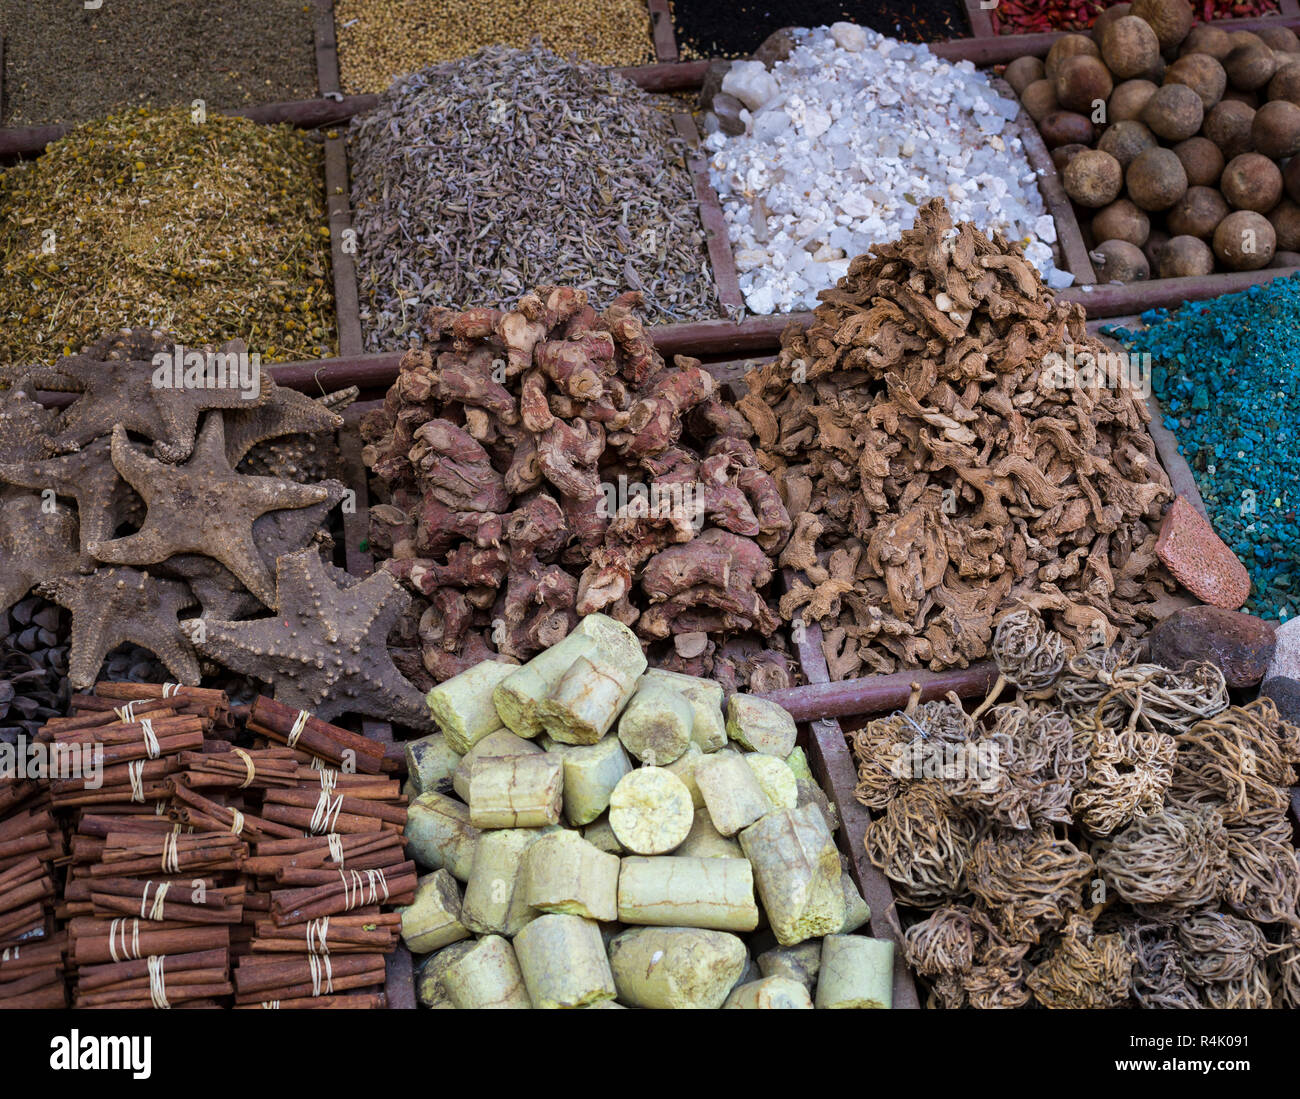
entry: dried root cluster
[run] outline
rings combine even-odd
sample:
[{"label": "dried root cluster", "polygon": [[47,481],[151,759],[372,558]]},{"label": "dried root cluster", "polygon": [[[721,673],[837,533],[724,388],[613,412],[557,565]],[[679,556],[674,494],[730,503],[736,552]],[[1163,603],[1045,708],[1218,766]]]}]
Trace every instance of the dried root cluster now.
[{"label": "dried root cluster", "polygon": [[1101,371],[1070,376],[1050,356],[1104,351],[1086,335],[1082,309],[1055,300],[1015,244],[985,237],[967,223],[954,228],[941,200],[924,207],[913,230],[857,259],[836,288],[822,293],[814,322],[806,331],[787,330],[779,359],[751,372],[739,408],[755,433],[758,460],[775,478],[796,527],[780,561],[806,574],[779,604],[784,620],[821,623],[832,679],[896,670],[899,666],[962,667],[987,655],[998,614],[1017,602],[1051,615],[1054,625],[1080,649],[1099,636],[1140,635],[1154,615],[1150,605],[1167,583],[1153,551],[1161,504],[1172,495],[1147,429],[1149,414],[1127,385],[1111,385]]},{"label": "dried root cluster", "polygon": [[522,297],[514,309],[430,310],[427,347],[408,352],[382,407],[364,421],[365,457],[389,502],[371,509],[372,543],[387,559],[384,566],[418,594],[403,660],[408,673],[444,680],[490,657],[522,662],[568,634],[580,616],[601,611],[629,626],[647,643],[664,642],[661,664],[759,691],[788,683],[788,658],[767,648],[780,622],[764,596],[792,524],[771,476],[760,467],[741,418],[720,399],[714,378],[692,358],[666,365],[644,332],[638,292],[623,295],[599,315],[580,289],[545,287]]},{"label": "dried root cluster", "polygon": [[[1067,661],[1060,658],[1064,642],[1031,610],[1007,615],[992,645],[1002,677],[984,705],[968,716],[955,695],[872,720],[852,736],[859,767],[858,800],[874,811],[865,842],[871,860],[889,878],[901,903],[923,912],[905,933],[908,962],[929,982],[932,1006],[1018,1007],[1033,1001],[1048,1007],[1300,1007],[1300,866],[1286,815],[1288,788],[1297,782],[1300,729],[1282,721],[1270,699],[1230,706],[1221,671],[1207,663],[1174,670],[1138,662],[1135,646],[1089,649]],[[1009,682],[1015,698],[992,706]]]}]

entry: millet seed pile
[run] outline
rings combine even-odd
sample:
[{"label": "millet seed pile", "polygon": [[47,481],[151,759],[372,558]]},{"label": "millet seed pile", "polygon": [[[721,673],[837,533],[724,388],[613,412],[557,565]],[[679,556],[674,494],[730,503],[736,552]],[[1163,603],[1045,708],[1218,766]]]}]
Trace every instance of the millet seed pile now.
[{"label": "millet seed pile", "polygon": [[1186,304],[1173,314],[1157,309],[1141,315],[1146,329],[1113,331],[1133,352],[1150,354],[1153,389],[1165,414],[1164,423],[1177,436],[1180,451],[1187,459],[1215,529],[1252,574],[1252,593],[1246,608],[1261,617],[1287,619],[1300,613],[1300,374],[1300,278],[1293,276],[1203,302]]},{"label": "millet seed pile", "polygon": [[335,14],[342,86],[350,94],[383,92],[394,79],[441,61],[458,59],[490,44],[526,47],[535,35],[554,52],[567,55],[574,51],[581,59],[609,66],[631,66],[652,63],[655,55],[646,0],[335,0]]},{"label": "millet seed pile", "polygon": [[135,111],[80,126],[37,158],[0,172],[0,363],[49,363],[109,330],[133,326],[160,327],[193,346],[241,338],[265,361],[311,359],[335,352],[336,327],[320,146],[294,129],[212,114],[199,124],[185,108],[162,112]]}]

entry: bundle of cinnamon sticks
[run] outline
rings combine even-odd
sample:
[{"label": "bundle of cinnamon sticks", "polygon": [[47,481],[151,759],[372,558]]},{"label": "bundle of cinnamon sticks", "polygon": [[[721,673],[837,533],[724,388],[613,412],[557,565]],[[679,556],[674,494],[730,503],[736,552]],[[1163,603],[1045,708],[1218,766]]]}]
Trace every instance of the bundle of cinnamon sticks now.
[{"label": "bundle of cinnamon sticks", "polygon": [[[98,683],[91,694],[74,695],[68,716],[49,721],[38,736],[51,755],[94,761],[93,773],[58,775],[19,794],[0,785],[0,897],[18,897],[12,917],[0,899],[0,943],[9,923],[22,924],[57,899],[48,868],[56,858],[68,868],[55,911],[67,930],[11,960],[0,956],[0,1005],[8,988],[27,1006],[37,1006],[37,973],[49,975],[59,998],[39,1006],[63,1006],[65,958],[75,1007],[242,1007],[383,1007],[386,958],[399,944],[401,920],[394,907],[413,901],[417,868],[405,855],[406,800],[381,743],[261,697],[247,710],[231,706],[224,692],[168,684]],[[56,812],[71,829],[66,842]]]},{"label": "bundle of cinnamon sticks", "polygon": [[54,903],[59,880],[53,864],[65,854],[65,839],[53,815],[49,792],[41,782],[17,777],[16,773],[0,779],[0,1009],[38,1009],[67,1007],[63,967],[68,943],[65,935],[55,932]]},{"label": "bundle of cinnamon sticks", "polygon": [[[405,855],[406,798],[397,780],[385,777],[392,768],[381,744],[260,697],[251,706],[247,729],[264,740],[266,754],[288,749],[300,764],[291,781],[266,781],[260,814],[268,826],[263,836],[251,839],[252,850],[243,867],[256,901],[245,906],[252,933],[245,947],[239,947],[234,979],[236,1007],[349,1008],[384,1006],[385,959],[399,944],[401,920],[393,908],[413,901],[417,868]],[[288,829],[288,834],[273,832],[272,824]]]}]

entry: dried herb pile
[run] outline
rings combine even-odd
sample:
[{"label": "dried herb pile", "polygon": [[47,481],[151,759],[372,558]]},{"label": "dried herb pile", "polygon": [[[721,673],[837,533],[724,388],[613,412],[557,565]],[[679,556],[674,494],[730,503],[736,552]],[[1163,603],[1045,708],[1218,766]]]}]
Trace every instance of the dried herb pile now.
[{"label": "dried herb pile", "polygon": [[337,0],[335,7],[341,81],[348,93],[382,93],[393,79],[437,62],[457,59],[485,46],[497,44],[523,48],[537,35],[547,47],[564,56],[574,52],[584,60],[603,65],[630,66],[653,63],[654,55],[649,12],[643,0],[472,0]]},{"label": "dried herb pile", "polygon": [[374,111],[354,123],[350,147],[362,325],[368,350],[377,351],[410,345],[427,306],[507,305],[533,285],[560,284],[578,286],[604,305],[625,287],[644,291],[647,316],[658,322],[717,316],[716,294],[683,145],[656,100],[610,70],[559,57],[536,44],[524,51],[492,46],[462,60],[440,64],[396,81]]},{"label": "dried herb pile", "polygon": [[156,113],[136,111],[89,123],[49,146],[43,156],[0,172],[0,362],[22,365],[50,362],[83,346],[104,331],[141,323],[166,329],[187,345],[241,338],[266,361],[312,359],[335,353],[336,330],[320,147],[288,126],[264,126],[245,119],[209,114],[203,123],[194,122],[188,109]]},{"label": "dried herb pile", "polygon": [[764,599],[791,523],[771,478],[760,469],[740,418],[719,397],[715,380],[693,359],[680,356],[666,366],[644,331],[637,292],[625,293],[599,314],[581,289],[545,287],[522,297],[514,309],[429,310],[426,348],[408,351],[383,406],[363,420],[364,456],[387,502],[370,508],[372,541],[388,568],[419,595],[397,660],[408,676],[444,680],[493,655],[521,662],[568,634],[581,615],[601,611],[634,628],[645,643],[661,643],[663,665],[761,691],[789,683],[787,654],[770,650],[779,621]]},{"label": "dried herb pile", "polygon": [[[1300,1007],[1300,865],[1285,812],[1300,756],[1300,729],[1281,721],[1271,699],[1231,706],[1221,671],[1209,663],[1174,670],[1138,661],[1134,645],[1092,648],[1065,660],[1064,640],[1024,608],[1002,619],[993,650],[1004,678],[976,712],[966,715],[955,695],[876,719],[852,736],[859,767],[858,800],[873,810],[865,846],[904,904],[918,910],[905,934],[907,960],[929,985],[931,1007],[1020,1007],[1034,1001],[1046,1007]],[[1005,681],[1017,688],[1013,701],[993,705]]]},{"label": "dried herb pile", "polygon": [[832,679],[923,665],[939,671],[985,657],[997,614],[1019,600],[1047,614],[1077,648],[1101,629],[1112,642],[1120,629],[1139,637],[1153,617],[1151,602],[1172,582],[1158,570],[1154,549],[1161,505],[1172,496],[1147,429],[1149,413],[1126,385],[1108,389],[1100,371],[1071,378],[1050,356],[1105,351],[1085,330],[1082,308],[1054,300],[1020,250],[997,234],[991,241],[967,222],[954,229],[941,200],[932,201],[902,238],[857,258],[838,287],[824,292],[810,329],[785,332],[780,358],[746,375],[749,391],[737,404],[754,431],[759,464],[774,476],[796,528],[779,561],[805,573],[779,604],[784,620],[821,623]]}]

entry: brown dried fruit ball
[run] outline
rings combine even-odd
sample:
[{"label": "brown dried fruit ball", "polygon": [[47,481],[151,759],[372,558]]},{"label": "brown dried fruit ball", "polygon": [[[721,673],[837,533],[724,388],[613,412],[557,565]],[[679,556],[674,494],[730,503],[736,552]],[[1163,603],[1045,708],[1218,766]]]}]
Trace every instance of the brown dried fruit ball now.
[{"label": "brown dried fruit ball", "polygon": [[1136,120],[1123,120],[1112,124],[1103,132],[1097,147],[1101,150],[1109,153],[1117,159],[1123,168],[1127,168],[1134,158],[1146,149],[1155,147],[1158,143],[1155,136],[1145,124]]},{"label": "brown dried fruit ball", "polygon": [[1234,30],[1229,33],[1231,49],[1247,46],[1268,48],[1266,44],[1256,33],[1243,30]]},{"label": "brown dried fruit ball", "polygon": [[1300,252],[1280,250],[1276,250],[1273,257],[1267,266],[1270,268],[1291,268],[1300,267]]},{"label": "brown dried fruit ball", "polygon": [[1183,165],[1188,178],[1189,186],[1200,186],[1213,187],[1217,184],[1225,164],[1225,159],[1218,146],[1204,136],[1196,136],[1174,145],[1173,150]]},{"label": "brown dried fruit ball", "polygon": [[1279,250],[1294,251],[1300,248],[1300,205],[1288,198],[1279,203],[1266,215],[1275,232],[1276,246]]},{"label": "brown dried fruit ball", "polygon": [[1025,110],[1036,123],[1041,123],[1043,119],[1059,108],[1053,83],[1045,78],[1031,83],[1021,96],[1021,103]]},{"label": "brown dried fruit ball", "polygon": [[1161,257],[1164,249],[1170,241],[1170,236],[1165,230],[1153,228],[1143,249],[1144,254],[1151,270],[1158,270]]},{"label": "brown dried fruit ball", "polygon": [[1049,154],[1058,173],[1062,173],[1070,161],[1077,154],[1087,150],[1088,146],[1080,143],[1071,143],[1054,147]]},{"label": "brown dried fruit ball", "polygon": [[1300,202],[1300,156],[1288,161],[1283,171],[1284,185],[1287,195],[1295,201]]},{"label": "brown dried fruit ball", "polygon": [[1057,69],[1054,85],[1058,102],[1066,109],[1090,113],[1098,101],[1105,102],[1113,90],[1113,80],[1105,64],[1098,58],[1080,55],[1065,59]]},{"label": "brown dried fruit ball", "polygon": [[1219,189],[1231,207],[1237,210],[1245,210],[1265,214],[1275,206],[1282,196],[1283,188],[1283,179],[1281,171],[1273,161],[1258,153],[1245,153],[1228,161],[1220,180]]},{"label": "brown dried fruit ball", "polygon": [[1116,282],[1128,283],[1147,280],[1150,276],[1150,264],[1141,248],[1127,241],[1119,240],[1109,240],[1101,243],[1089,255],[1099,282]]},{"label": "brown dried fruit ball", "polygon": [[1151,227],[1149,216],[1133,204],[1130,200],[1121,198],[1100,210],[1093,218],[1090,227],[1093,239],[1097,241],[1114,240],[1123,240],[1141,248],[1150,235]]},{"label": "brown dried fruit ball", "polygon": [[1162,52],[1172,50],[1179,46],[1192,30],[1194,17],[1192,7],[1188,0],[1134,0],[1129,14],[1138,17],[1149,23],[1156,34]]},{"label": "brown dried fruit ball", "polygon": [[1208,113],[1202,127],[1202,133],[1220,149],[1226,161],[1253,149],[1251,131],[1255,110],[1243,103],[1225,98]]},{"label": "brown dried fruit ball", "polygon": [[1160,147],[1144,151],[1131,163],[1126,174],[1128,195],[1137,206],[1148,211],[1162,211],[1172,207],[1187,191],[1187,177],[1180,160],[1171,150]]},{"label": "brown dried fruit ball", "polygon": [[1147,80],[1130,80],[1117,85],[1107,104],[1107,118],[1112,123],[1119,121],[1138,119],[1147,102],[1157,89],[1157,84]]},{"label": "brown dried fruit ball", "polygon": [[1201,99],[1197,92],[1187,85],[1174,83],[1161,86],[1147,103],[1140,118],[1158,137],[1171,142],[1178,142],[1195,135],[1201,128],[1204,118],[1204,110]]},{"label": "brown dried fruit ball", "polygon": [[1235,47],[1222,64],[1228,79],[1233,88],[1242,91],[1252,91],[1266,85],[1274,74],[1278,66],[1271,50],[1265,46],[1258,46],[1249,43]]},{"label": "brown dried fruit ball", "polygon": [[1220,28],[1210,25],[1200,25],[1194,27],[1179,49],[1180,56],[1195,53],[1204,53],[1221,62],[1230,53],[1233,46],[1229,33]]},{"label": "brown dried fruit ball", "polygon": [[1153,68],[1160,56],[1160,46],[1154,30],[1142,19],[1129,15],[1110,21],[1105,27],[1099,39],[1102,59],[1115,78],[1126,79],[1137,77]]},{"label": "brown dried fruit ball", "polygon": [[1003,77],[1019,97],[1031,83],[1043,79],[1045,75],[1045,68],[1042,60],[1033,56],[1027,56],[1013,60],[1007,67]]},{"label": "brown dried fruit ball", "polygon": [[1191,236],[1207,240],[1211,239],[1217,226],[1230,212],[1230,206],[1216,189],[1202,186],[1190,186],[1186,194],[1167,212],[1166,224],[1170,233],[1176,236]]},{"label": "brown dried fruit ball", "polygon": [[1206,54],[1193,53],[1185,55],[1170,65],[1164,79],[1166,84],[1174,83],[1186,85],[1196,91],[1201,100],[1203,108],[1206,112],[1219,102],[1226,90],[1227,76],[1219,62]]},{"label": "brown dried fruit ball", "polygon": [[1065,111],[1055,111],[1044,118],[1039,125],[1041,136],[1049,149],[1062,145],[1079,143],[1090,146],[1094,142],[1095,133],[1093,125],[1087,116],[1073,112]]},{"label": "brown dried fruit ball", "polygon": [[1068,195],[1080,205],[1092,208],[1106,206],[1117,198],[1123,185],[1124,172],[1116,158],[1100,150],[1085,150],[1070,161],[1063,175],[1063,184]]},{"label": "brown dried fruit ball", "polygon": [[1290,157],[1300,151],[1300,106],[1283,99],[1263,104],[1256,112],[1251,126],[1251,137],[1255,150],[1262,155],[1276,160]]},{"label": "brown dried fruit ball", "polygon": [[1253,33],[1273,50],[1291,53],[1300,51],[1300,40],[1292,29],[1284,27],[1262,27]]},{"label": "brown dried fruit ball", "polygon": [[1045,61],[1045,76],[1050,81],[1054,81],[1060,66],[1066,59],[1075,56],[1085,56],[1100,57],[1100,49],[1092,39],[1083,34],[1071,33],[1058,38],[1050,48]]},{"label": "brown dried fruit ball", "polygon": [[1091,35],[1095,42],[1100,43],[1107,27],[1114,22],[1131,14],[1131,3],[1120,3],[1107,8],[1098,15],[1093,22],[1091,29]]},{"label": "brown dried fruit ball", "polygon": [[1285,100],[1300,105],[1300,63],[1293,63],[1280,67],[1267,86],[1267,97],[1269,101]]},{"label": "brown dried fruit ball", "polygon": [[1272,224],[1261,214],[1248,210],[1238,210],[1228,215],[1219,225],[1214,235],[1213,246],[1215,254],[1221,262],[1231,270],[1255,270],[1265,267],[1270,261],[1276,249],[1276,239]]},{"label": "brown dried fruit ball", "polygon": [[1168,241],[1161,250],[1157,271],[1160,278],[1192,277],[1212,274],[1215,267],[1215,257],[1212,249],[1205,241],[1193,236],[1175,236]]}]

